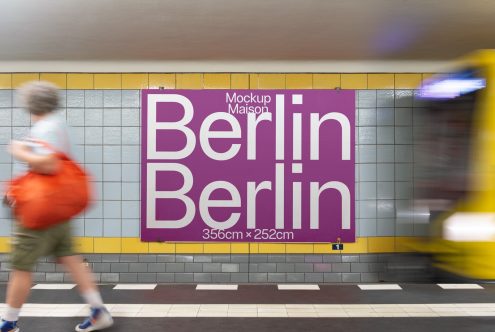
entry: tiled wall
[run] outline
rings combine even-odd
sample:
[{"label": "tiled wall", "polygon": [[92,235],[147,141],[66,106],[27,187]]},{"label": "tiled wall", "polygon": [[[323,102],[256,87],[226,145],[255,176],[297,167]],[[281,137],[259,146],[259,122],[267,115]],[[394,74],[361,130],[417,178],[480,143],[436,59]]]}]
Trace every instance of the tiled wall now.
[{"label": "tiled wall", "polygon": [[[79,251],[90,253],[270,253],[332,253],[328,244],[175,244],[141,243],[139,239],[140,133],[140,88],[234,88],[239,89],[278,88],[333,88],[356,89],[357,125],[356,129],[357,243],[346,245],[345,253],[373,253],[400,251],[399,245],[406,237],[425,235],[425,225],[409,223],[396,217],[396,212],[404,207],[412,194],[413,158],[412,140],[415,108],[421,107],[413,102],[414,89],[427,74],[85,74],[0,74],[0,181],[5,181],[11,176],[12,160],[4,151],[11,138],[22,138],[30,126],[29,117],[18,106],[14,89],[25,81],[40,79],[49,80],[61,86],[63,99],[61,112],[73,129],[75,147],[74,156],[94,174],[97,201],[86,213],[73,221]],[[7,209],[2,206],[0,214],[0,251],[6,251],[11,225]]]}]

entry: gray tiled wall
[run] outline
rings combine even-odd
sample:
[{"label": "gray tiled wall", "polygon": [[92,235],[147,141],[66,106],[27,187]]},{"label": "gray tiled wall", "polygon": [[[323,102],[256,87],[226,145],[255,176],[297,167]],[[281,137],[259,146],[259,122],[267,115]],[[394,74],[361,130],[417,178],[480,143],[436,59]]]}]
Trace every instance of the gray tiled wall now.
[{"label": "gray tiled wall", "polygon": [[[93,269],[97,282],[102,283],[342,283],[361,283],[387,281],[425,281],[428,276],[428,266],[423,258],[414,258],[403,255],[373,254],[357,255],[190,255],[166,255],[95,254],[86,256],[87,261]],[[53,259],[49,258],[39,262],[33,276],[34,282],[72,282],[70,275],[64,272],[63,267],[56,264]],[[0,283],[8,280],[8,255],[0,255]],[[404,262],[408,262],[416,268],[412,271]]]},{"label": "gray tiled wall", "polygon": [[[101,237],[139,237],[140,135],[140,90],[62,90],[63,99],[61,112],[72,127],[75,157],[89,169],[95,178],[96,202],[86,213],[73,221],[75,235]],[[415,111],[421,106],[413,101],[414,90],[357,90],[356,95],[357,122],[356,127],[356,212],[357,236],[415,236],[425,234],[426,226],[396,218],[397,211],[407,207],[407,200],[412,197],[413,159],[412,138]],[[4,151],[11,138],[21,138],[29,131],[30,119],[19,107],[13,90],[0,90],[0,182],[10,178],[12,171],[12,160]],[[8,236],[12,230],[7,209],[2,207],[0,213],[0,236]]]},{"label": "gray tiled wall", "polygon": [[[140,90],[62,90],[63,99],[61,111],[72,128],[75,157],[89,169],[95,178],[96,202],[87,212],[73,221],[74,234],[78,236],[107,237],[139,237],[140,181]],[[356,92],[356,214],[357,236],[415,236],[424,234],[427,227],[397,217],[397,211],[407,208],[408,200],[412,196],[413,160],[412,138],[415,115],[421,106],[413,101],[414,90],[361,90]],[[100,282],[331,282],[374,282],[387,279],[391,255],[357,255],[103,255],[86,255]],[[5,150],[9,140],[22,138],[29,131],[30,119],[17,103],[13,90],[0,90],[0,183],[11,177],[13,167],[12,160]],[[50,258],[38,263],[34,277],[36,281],[61,282],[69,279]],[[11,231],[9,211],[3,206],[0,210],[0,236],[9,236]],[[0,282],[8,279],[7,255],[1,255]]]}]

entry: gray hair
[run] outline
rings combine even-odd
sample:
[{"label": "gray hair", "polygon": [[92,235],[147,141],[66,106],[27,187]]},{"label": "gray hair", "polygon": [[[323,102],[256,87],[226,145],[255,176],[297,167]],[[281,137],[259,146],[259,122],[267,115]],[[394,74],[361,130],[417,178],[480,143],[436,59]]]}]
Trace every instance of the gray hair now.
[{"label": "gray hair", "polygon": [[26,107],[29,113],[36,115],[43,115],[55,111],[59,105],[59,90],[54,84],[44,81],[33,81],[25,84],[19,88],[18,92],[20,100],[24,107]]}]

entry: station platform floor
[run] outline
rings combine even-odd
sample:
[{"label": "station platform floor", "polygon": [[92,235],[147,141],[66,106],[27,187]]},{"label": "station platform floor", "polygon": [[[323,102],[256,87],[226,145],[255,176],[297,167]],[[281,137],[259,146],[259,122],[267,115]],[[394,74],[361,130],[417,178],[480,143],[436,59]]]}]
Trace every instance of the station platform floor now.
[{"label": "station platform floor", "polygon": [[[349,331],[450,331],[495,331],[495,284],[390,284],[368,285],[340,284],[328,285],[154,285],[154,284],[100,285],[103,298],[115,319],[115,325],[107,331],[213,331],[336,331],[345,329]],[[22,332],[46,330],[53,331],[73,331],[75,325],[83,320],[89,311],[71,284],[35,284],[31,295],[21,314],[20,327]],[[0,297],[5,298],[6,284],[1,284]]]}]

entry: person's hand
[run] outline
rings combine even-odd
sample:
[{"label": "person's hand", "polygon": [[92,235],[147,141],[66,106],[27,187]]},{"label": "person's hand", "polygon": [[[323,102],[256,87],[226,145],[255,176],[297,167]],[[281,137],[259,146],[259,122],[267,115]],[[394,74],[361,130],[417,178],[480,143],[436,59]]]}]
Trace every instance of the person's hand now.
[{"label": "person's hand", "polygon": [[15,158],[18,159],[22,159],[22,157],[26,151],[29,151],[29,148],[26,143],[22,142],[23,141],[12,140],[10,144],[7,149],[10,154]]}]

